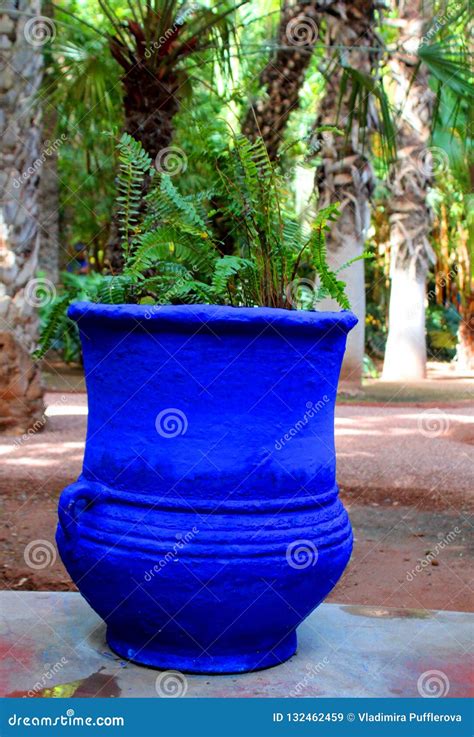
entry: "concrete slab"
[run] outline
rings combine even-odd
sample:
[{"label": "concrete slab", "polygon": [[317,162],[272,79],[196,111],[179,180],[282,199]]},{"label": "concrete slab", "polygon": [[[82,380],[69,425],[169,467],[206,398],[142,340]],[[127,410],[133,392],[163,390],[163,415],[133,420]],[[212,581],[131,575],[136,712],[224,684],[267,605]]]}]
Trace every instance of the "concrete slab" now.
[{"label": "concrete slab", "polygon": [[297,654],[286,663],[271,669],[243,675],[216,676],[174,675],[138,666],[122,660],[109,650],[105,642],[105,626],[79,594],[58,592],[9,592],[0,593],[0,641],[2,656],[0,696],[61,697],[162,697],[175,694],[190,697],[400,697],[436,696],[461,697],[473,695],[471,651],[474,615],[465,613],[322,604],[299,629],[299,646]]}]

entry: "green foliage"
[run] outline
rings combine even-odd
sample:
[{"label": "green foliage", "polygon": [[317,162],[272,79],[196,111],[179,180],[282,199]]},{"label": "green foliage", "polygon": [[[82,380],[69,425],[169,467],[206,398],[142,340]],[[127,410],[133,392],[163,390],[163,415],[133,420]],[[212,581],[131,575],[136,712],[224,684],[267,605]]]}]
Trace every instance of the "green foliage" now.
[{"label": "green foliage", "polygon": [[[331,205],[317,214],[315,222],[312,227],[312,235],[310,241],[310,247],[313,254],[315,268],[321,280],[321,296],[329,296],[336,300],[345,310],[350,308],[349,301],[345,293],[345,283],[337,278],[337,274],[330,269],[327,262],[326,241],[325,234],[329,229],[328,223],[336,220],[339,213],[337,205]],[[359,259],[352,259],[352,263]]]},{"label": "green foliage", "polygon": [[427,331],[427,349],[428,355],[431,359],[440,360],[452,360],[456,354],[457,338],[457,332],[461,318],[458,312],[450,305],[446,307],[439,305],[429,305],[427,311],[426,327]]},{"label": "green foliage", "polygon": [[[252,143],[243,136],[235,136],[233,146],[222,152],[215,165],[215,189],[191,195],[182,193],[168,175],[159,175],[151,166],[151,160],[140,144],[127,134],[123,134],[118,144],[119,164],[117,183],[121,244],[124,257],[123,271],[120,275],[84,277],[67,274],[63,277],[63,290],[44,315],[43,328],[36,358],[42,357],[71,326],[65,311],[72,300],[84,299],[109,304],[134,303],[142,304],[201,303],[280,307],[291,309],[301,307],[297,295],[303,273],[321,281],[319,288],[315,287],[309,307],[324,296],[331,296],[345,309],[349,308],[345,285],[328,266],[326,248],[326,231],[339,214],[336,204],[319,211],[308,234],[293,211],[285,182],[278,175],[261,139]],[[221,244],[213,229],[213,218],[220,213],[235,237],[235,253],[223,254]],[[218,209],[209,206],[209,200],[215,195],[220,203]],[[146,178],[149,182],[148,193],[143,197],[143,188]]]},{"label": "green foliage", "polygon": [[387,328],[385,311],[379,303],[368,301],[366,307],[365,334],[366,352],[371,358],[382,359],[384,355],[387,337]]},{"label": "green foliage", "polygon": [[349,112],[345,121],[346,137],[350,137],[354,119],[357,119],[359,128],[364,138],[367,134],[367,125],[369,117],[369,102],[370,96],[379,111],[380,123],[380,141],[384,160],[387,165],[396,159],[396,132],[388,98],[383,83],[383,79],[375,79],[371,76],[346,64],[342,64],[344,69],[341,82],[339,105],[350,88]]},{"label": "green foliage", "polygon": [[[244,303],[293,309],[302,306],[298,297],[298,285],[302,278],[305,283],[318,277],[321,283],[319,288],[314,285],[310,308],[324,297],[331,296],[346,310],[350,306],[344,291],[345,285],[330,268],[327,261],[326,236],[330,223],[337,219],[339,213],[337,205],[332,205],[319,211],[309,231],[296,215],[292,195],[285,180],[280,176],[275,165],[270,160],[262,139],[251,142],[242,135],[234,136],[234,146],[217,162],[220,178],[219,199],[225,203],[221,209],[227,218],[240,255],[246,259],[245,268],[240,270],[246,277],[241,284]],[[248,260],[253,264],[253,269],[249,271]]]},{"label": "green foliage", "polygon": [[130,240],[138,223],[142,192],[145,176],[151,174],[152,161],[141,145],[125,132],[118,143],[119,162],[118,189],[117,201],[119,218],[119,226],[126,258],[128,256]]},{"label": "green foliage", "polygon": [[365,354],[363,358],[363,362],[362,373],[364,378],[379,378],[379,372],[373,360],[369,354]]},{"label": "green foliage", "polygon": [[94,273],[88,276],[80,275],[65,272],[60,275],[62,284],[59,292],[55,297],[40,308],[40,323],[41,327],[39,344],[32,356],[36,359],[41,359],[51,347],[58,352],[66,363],[79,361],[81,354],[77,324],[67,317],[67,309],[73,301],[89,300],[96,301],[99,289],[103,286],[104,280],[100,275]]},{"label": "green foliage", "polygon": [[[344,290],[345,285],[328,266],[325,241],[328,224],[337,218],[337,206],[333,205],[319,212],[308,236],[290,208],[287,189],[270,160],[262,139],[251,142],[242,136],[234,136],[234,146],[221,151],[215,164],[215,190],[185,196],[167,175],[160,176],[150,169],[150,160],[136,141],[124,134],[119,145],[121,165],[118,178],[122,240],[125,262],[123,276],[126,301],[185,302],[194,301],[295,308],[288,288],[298,279],[302,258],[321,278],[320,297],[331,296],[345,308],[350,308]],[[237,252],[223,255],[220,242],[213,231],[211,219],[220,213],[234,236]],[[152,177],[151,187],[144,200],[144,212],[139,220],[141,187],[145,176]],[[218,210],[207,207],[207,202],[214,195],[219,204]]]}]

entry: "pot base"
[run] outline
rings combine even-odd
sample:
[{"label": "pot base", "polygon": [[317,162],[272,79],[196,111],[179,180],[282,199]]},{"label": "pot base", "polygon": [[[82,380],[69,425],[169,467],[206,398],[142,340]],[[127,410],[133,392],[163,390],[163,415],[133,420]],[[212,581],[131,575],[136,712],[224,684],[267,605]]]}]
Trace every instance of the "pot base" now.
[{"label": "pot base", "polygon": [[226,674],[239,673],[259,670],[275,666],[287,660],[295,654],[297,646],[296,632],[292,632],[272,648],[259,650],[251,653],[220,655],[211,655],[205,652],[199,653],[180,654],[152,644],[141,647],[134,647],[121,636],[116,636],[108,627],[106,637],[108,645],[117,654],[126,659],[138,664],[163,670],[175,670],[188,673],[201,674]]}]

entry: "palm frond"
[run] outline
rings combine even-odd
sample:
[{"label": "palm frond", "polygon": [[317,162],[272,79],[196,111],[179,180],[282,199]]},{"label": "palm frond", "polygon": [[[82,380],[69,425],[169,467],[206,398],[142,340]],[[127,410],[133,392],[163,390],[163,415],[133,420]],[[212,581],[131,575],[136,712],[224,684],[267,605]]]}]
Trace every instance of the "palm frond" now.
[{"label": "palm frond", "polygon": [[451,92],[458,104],[465,104],[474,99],[474,88],[472,70],[472,54],[467,49],[463,49],[460,45],[458,36],[450,35],[440,41],[421,45],[418,51],[419,58],[428,68],[430,72],[437,82],[438,95],[443,87]]},{"label": "palm frond", "polygon": [[339,106],[348,88],[350,89],[350,97],[347,105],[348,111],[345,129],[347,138],[350,134],[354,122],[356,119],[360,130],[365,137],[368,126],[368,118],[369,110],[368,105],[369,95],[373,98],[379,110],[380,124],[380,137],[384,158],[387,165],[396,160],[396,132],[390,105],[383,83],[383,79],[375,78],[361,71],[343,63],[343,73],[341,83]]}]

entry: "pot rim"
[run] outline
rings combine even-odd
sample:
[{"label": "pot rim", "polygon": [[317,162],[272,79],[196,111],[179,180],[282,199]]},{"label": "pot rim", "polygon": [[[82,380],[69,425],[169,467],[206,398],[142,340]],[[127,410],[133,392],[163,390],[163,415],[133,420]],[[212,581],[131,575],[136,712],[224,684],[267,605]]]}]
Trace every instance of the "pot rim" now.
[{"label": "pot rim", "polygon": [[122,304],[114,305],[81,301],[71,303],[67,315],[73,320],[79,323],[85,319],[145,323],[147,327],[184,326],[188,325],[192,327],[209,325],[213,329],[221,327],[229,329],[256,328],[270,326],[276,329],[283,328],[324,331],[334,327],[338,328],[346,334],[359,322],[357,318],[350,310],[332,311],[288,310],[282,308],[260,307],[238,307],[210,304],[152,305]]}]

